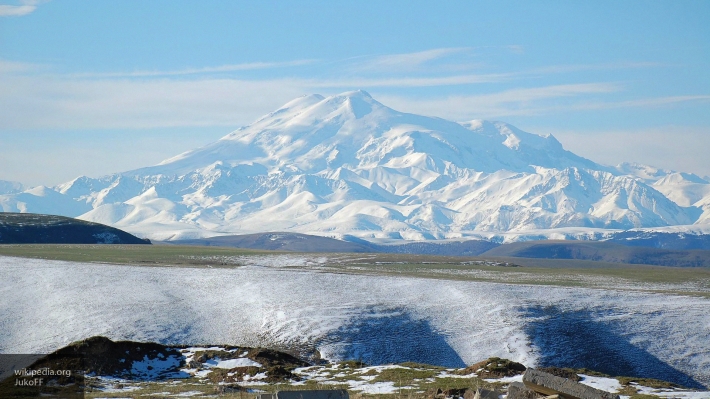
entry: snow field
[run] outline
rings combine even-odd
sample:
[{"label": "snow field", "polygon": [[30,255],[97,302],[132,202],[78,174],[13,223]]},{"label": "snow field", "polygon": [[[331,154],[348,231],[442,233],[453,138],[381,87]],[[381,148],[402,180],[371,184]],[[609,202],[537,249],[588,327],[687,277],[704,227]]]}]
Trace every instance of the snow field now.
[{"label": "snow field", "polygon": [[[530,326],[547,326],[544,321],[558,314],[584,315],[584,326],[592,326],[596,335],[614,330],[609,348],[621,351],[635,350],[632,362],[653,358],[706,385],[710,382],[710,303],[708,299],[615,290],[516,285],[417,278],[354,275],[252,266],[229,269],[142,267],[74,263],[1,257],[0,268],[0,353],[38,353],[52,351],[73,341],[96,335],[117,339],[182,344],[229,344],[234,345],[292,347],[318,350],[328,360],[362,359],[373,365],[411,360],[457,368],[495,355],[531,366],[555,356],[565,358],[564,347],[543,344]],[[544,333],[564,329],[564,318]]]}]

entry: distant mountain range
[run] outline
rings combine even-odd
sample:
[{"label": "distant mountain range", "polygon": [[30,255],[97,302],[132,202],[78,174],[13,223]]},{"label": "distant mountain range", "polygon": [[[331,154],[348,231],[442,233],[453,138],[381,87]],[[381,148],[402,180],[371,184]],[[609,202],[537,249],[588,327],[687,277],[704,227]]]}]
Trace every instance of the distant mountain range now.
[{"label": "distant mountain range", "polygon": [[20,193],[20,192],[24,191],[24,187],[21,183],[12,181],[8,181],[0,180],[0,195]]},{"label": "distant mountain range", "polygon": [[[419,242],[410,242],[402,241],[386,245],[377,244],[352,237],[346,237],[349,241],[296,233],[269,232],[257,234],[221,236],[200,239],[174,240],[166,243],[181,245],[219,246],[263,250],[273,250],[291,252],[313,252],[388,253],[452,256],[478,256],[489,259],[504,258],[518,258],[509,260],[512,264],[523,263],[537,266],[537,262],[522,262],[519,258],[573,260],[604,262],[595,266],[606,266],[610,263],[636,264],[677,267],[710,267],[710,235],[697,235],[680,238],[672,234],[659,233],[650,235],[646,233],[633,236],[627,231],[602,241],[546,240],[518,242],[503,244],[480,240]],[[583,265],[568,263],[564,267],[579,267]],[[584,264],[589,268],[596,265]]]},{"label": "distant mountain range", "polygon": [[495,241],[511,241],[544,238],[571,238],[602,239],[623,230],[658,231],[676,235],[710,233],[710,183],[707,178],[634,164],[622,164],[616,167],[601,165],[567,151],[554,137],[527,133],[505,123],[475,120],[463,123],[399,112],[383,105],[361,90],[328,97],[309,95],[294,100],[275,111],[209,145],[178,155],[154,166],[97,178],[81,177],[55,187],[37,187],[27,190],[0,184],[0,208],[6,212],[29,212],[65,215],[114,226],[143,237],[161,240],[200,238],[223,234],[244,234],[271,231],[299,232],[336,238],[351,237],[368,240],[420,240],[482,238]]}]

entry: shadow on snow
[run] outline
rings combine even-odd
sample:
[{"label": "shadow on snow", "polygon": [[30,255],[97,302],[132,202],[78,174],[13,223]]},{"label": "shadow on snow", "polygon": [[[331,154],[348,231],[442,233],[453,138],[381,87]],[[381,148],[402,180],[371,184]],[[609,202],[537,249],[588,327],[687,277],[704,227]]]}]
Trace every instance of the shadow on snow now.
[{"label": "shadow on snow", "polygon": [[577,368],[587,368],[614,376],[628,376],[660,379],[692,388],[705,388],[702,384],[689,375],[682,372],[662,361],[645,350],[634,345],[620,333],[620,323],[599,320],[600,314],[585,310],[573,311],[564,311],[555,306],[545,307],[538,306],[522,309],[523,313],[528,319],[526,333],[533,345],[540,353],[539,365],[543,367],[549,366]]},{"label": "shadow on snow", "polygon": [[429,364],[447,367],[466,367],[465,363],[452,347],[447,343],[445,335],[434,330],[427,320],[412,318],[407,312],[395,309],[381,310],[370,308],[348,325],[339,329],[328,336],[323,343],[334,345],[338,350],[338,354],[341,358],[351,360],[358,360],[370,365],[377,365],[407,362],[413,362]]}]

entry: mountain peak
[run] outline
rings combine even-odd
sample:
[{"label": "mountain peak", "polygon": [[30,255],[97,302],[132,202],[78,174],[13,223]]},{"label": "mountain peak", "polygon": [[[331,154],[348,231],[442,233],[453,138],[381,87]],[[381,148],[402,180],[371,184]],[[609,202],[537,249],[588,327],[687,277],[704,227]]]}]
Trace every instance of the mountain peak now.
[{"label": "mountain peak", "polygon": [[322,103],[331,107],[349,111],[358,119],[370,113],[375,109],[388,109],[388,108],[374,99],[368,92],[361,90],[355,90],[333,95],[323,99]]},{"label": "mountain peak", "polygon": [[373,97],[366,91],[360,89],[358,90],[348,91],[337,95],[337,97],[358,98],[362,98],[373,99]]},{"label": "mountain peak", "polygon": [[533,172],[533,166],[557,169],[573,166],[599,170],[600,166],[566,151],[554,137],[528,133],[506,123],[494,121],[474,120],[460,124],[442,119],[398,112],[380,103],[364,90],[354,90],[326,97],[317,94],[299,97],[256,121],[229,134],[220,141],[162,162],[157,169],[146,168],[139,173],[160,174],[178,176],[203,168],[220,160],[228,167],[249,162],[262,165],[270,170],[283,170],[288,165],[306,173],[323,173],[339,167],[358,168],[368,166],[408,168],[421,164],[421,168],[428,169],[434,164],[439,172],[448,163],[460,168],[490,173],[503,169],[516,172]]},{"label": "mountain peak", "polygon": [[304,95],[288,102],[274,112],[268,114],[261,118],[262,119],[284,113],[286,111],[301,111],[315,106],[320,103],[333,104],[342,104],[348,102],[352,102],[363,101],[371,104],[375,103],[380,104],[367,92],[363,90],[355,90],[325,97],[320,94],[314,94]]},{"label": "mountain peak", "polygon": [[[396,111],[380,103],[365,91],[355,90],[326,97],[315,94],[296,98],[277,110],[211,144],[180,155],[155,166],[97,179],[79,178],[50,192],[41,189],[0,200],[2,208],[33,210],[26,197],[53,204],[74,203],[76,211],[92,208],[84,217],[153,237],[178,236],[204,231],[238,233],[253,229],[414,239],[463,237],[471,232],[504,232],[552,228],[626,228],[692,224],[699,220],[697,210],[682,208],[645,182],[566,151],[554,137],[528,133],[504,122],[476,120],[462,123]],[[701,179],[681,175],[684,181]]]}]

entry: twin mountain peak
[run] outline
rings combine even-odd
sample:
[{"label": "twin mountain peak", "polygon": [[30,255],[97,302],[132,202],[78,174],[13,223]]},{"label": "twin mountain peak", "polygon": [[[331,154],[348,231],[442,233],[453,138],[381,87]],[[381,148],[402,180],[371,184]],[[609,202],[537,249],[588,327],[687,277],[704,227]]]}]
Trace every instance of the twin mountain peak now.
[{"label": "twin mountain peak", "polygon": [[440,239],[551,232],[582,234],[607,229],[652,228],[679,226],[692,230],[710,225],[710,183],[698,176],[631,164],[614,167],[601,165],[567,151],[556,138],[528,133],[506,123],[477,120],[459,123],[437,118],[399,112],[380,103],[362,90],[332,96],[308,95],[293,100],[282,107],[208,145],[165,160],[158,165],[97,178],[81,177],[53,188],[0,195],[0,205],[5,211],[51,213],[107,224],[150,239],[172,239],[266,231],[290,231],[337,237],[408,239]]}]

